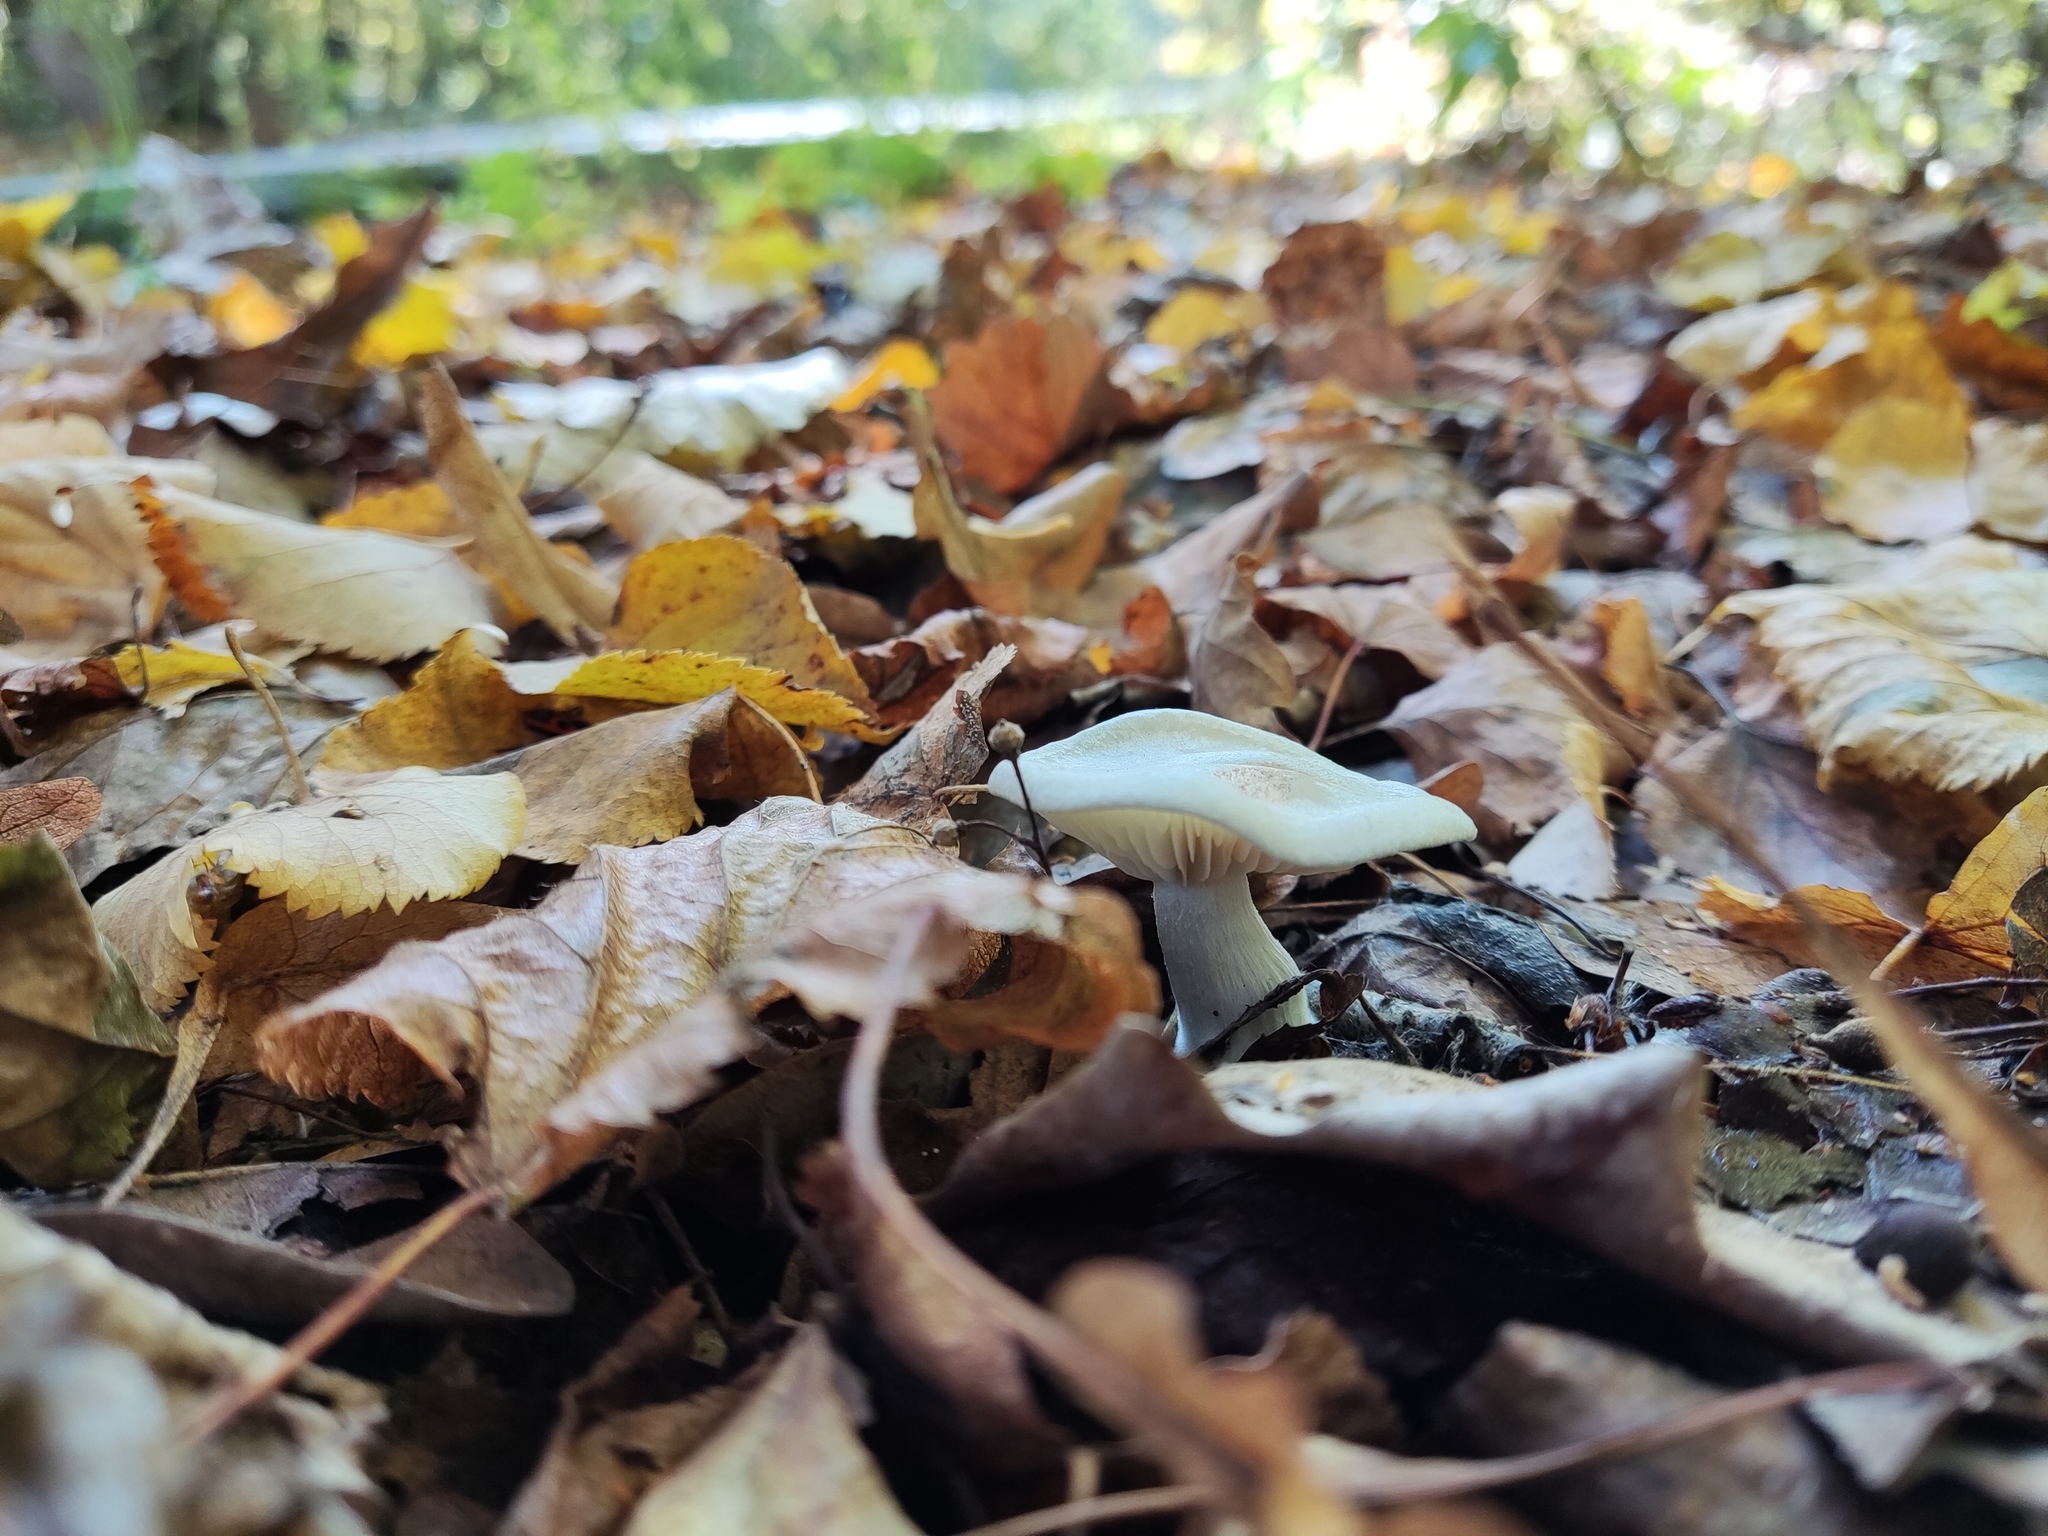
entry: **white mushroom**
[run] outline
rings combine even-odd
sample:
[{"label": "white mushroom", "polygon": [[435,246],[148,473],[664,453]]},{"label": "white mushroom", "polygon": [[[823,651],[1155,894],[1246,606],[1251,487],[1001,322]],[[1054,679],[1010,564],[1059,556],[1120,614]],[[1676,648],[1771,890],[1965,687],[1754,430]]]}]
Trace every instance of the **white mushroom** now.
[{"label": "white mushroom", "polygon": [[[1147,710],[1119,716],[1000,764],[989,778],[992,793],[1033,810],[1056,828],[1089,844],[1121,869],[1151,882],[1158,931],[1179,1019],[1178,1050],[1185,1055],[1212,1042],[1252,1005],[1300,972],[1254,907],[1247,876],[1255,872],[1314,873],[1347,869],[1372,858],[1472,838],[1475,825],[1459,807],[1410,786],[1379,781],[1337,765],[1291,740],[1228,720],[1188,710]],[[1301,991],[1269,1015],[1269,1028],[1312,1022],[1308,998]]]}]

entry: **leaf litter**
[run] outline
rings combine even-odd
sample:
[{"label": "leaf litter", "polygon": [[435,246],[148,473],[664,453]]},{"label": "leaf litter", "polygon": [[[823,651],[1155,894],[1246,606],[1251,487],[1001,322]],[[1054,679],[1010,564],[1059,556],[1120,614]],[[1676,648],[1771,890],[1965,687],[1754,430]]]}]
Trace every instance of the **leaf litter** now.
[{"label": "leaf litter", "polygon": [[[2048,366],[2010,272],[1982,281],[1866,233],[1896,216],[1996,239],[2039,221],[2017,179],[1882,196],[1821,186],[1693,209],[1477,178],[1466,168],[1209,177],[1152,156],[1095,208],[956,190],[915,218],[721,233],[703,209],[529,254],[415,214],[345,240],[330,282],[282,289],[229,257],[296,238],[191,164],[173,177],[220,227],[164,222],[130,308],[73,303],[68,248],[30,242],[13,326],[111,359],[106,385],[0,428],[0,1157],[4,1407],[38,1434],[0,1473],[0,1512],[97,1509],[64,1530],[883,1531],[1241,1528],[1273,1534],[1695,1531],[2020,1529],[2041,1512],[2048,909],[2040,394]],[[1033,753],[1143,711],[1216,716],[1201,802],[1165,810],[1105,769],[1031,805]],[[1470,814],[1473,839],[1326,868],[1336,820],[1275,853],[1288,752],[1315,751],[1375,816]],[[1170,952],[1242,1012],[1224,1044],[1178,1059]],[[1246,893],[1192,950],[1164,873]],[[933,277],[887,306],[841,302],[911,246]]]}]

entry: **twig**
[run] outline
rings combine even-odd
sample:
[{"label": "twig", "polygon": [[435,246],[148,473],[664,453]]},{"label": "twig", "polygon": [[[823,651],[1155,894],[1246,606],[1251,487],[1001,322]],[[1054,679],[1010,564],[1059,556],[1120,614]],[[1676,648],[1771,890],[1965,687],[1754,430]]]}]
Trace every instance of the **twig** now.
[{"label": "twig", "polygon": [[141,605],[143,588],[139,582],[131,585],[131,621],[140,678],[139,703],[147,704],[149,690],[149,681],[147,667],[147,649],[143,630]]},{"label": "twig", "polygon": [[415,1227],[409,1237],[292,1338],[267,1370],[210,1396],[180,1429],[180,1438],[188,1445],[203,1440],[281,1387],[365,1315],[416,1260],[470,1217],[498,1200],[498,1188],[488,1185],[466,1192]]},{"label": "twig", "polygon": [[1892,990],[1892,996],[1907,997],[1936,993],[2010,986],[2048,986],[2048,977],[2020,976],[1988,976],[1937,982],[1922,983]]},{"label": "twig", "polygon": [[1418,1068],[1421,1064],[1414,1051],[1388,1020],[1375,1009],[1365,998],[1362,989],[1355,1001],[1382,1039],[1393,1050],[1400,1064]]},{"label": "twig", "polygon": [[1311,752],[1319,752],[1331,721],[1334,708],[1349,671],[1364,649],[1363,640],[1354,640],[1338,663],[1325,695],[1316,726],[1307,746]]},{"label": "twig", "polygon": [[1871,981],[1885,981],[1917,948],[1926,934],[1926,927],[1922,925],[1909,929],[1870,973]]},{"label": "twig", "polygon": [[287,724],[269,689],[245,656],[235,632],[235,625],[231,622],[223,626],[223,633],[231,653],[264,705],[277,731],[288,766],[296,786],[295,803],[303,803],[312,798],[312,792],[299,756],[291,740]]},{"label": "twig", "polygon": [[1125,1519],[1195,1508],[1213,1501],[1212,1492],[1194,1485],[1171,1485],[1164,1487],[1123,1492],[1073,1500],[964,1531],[961,1536],[1037,1536],[1090,1522]]}]

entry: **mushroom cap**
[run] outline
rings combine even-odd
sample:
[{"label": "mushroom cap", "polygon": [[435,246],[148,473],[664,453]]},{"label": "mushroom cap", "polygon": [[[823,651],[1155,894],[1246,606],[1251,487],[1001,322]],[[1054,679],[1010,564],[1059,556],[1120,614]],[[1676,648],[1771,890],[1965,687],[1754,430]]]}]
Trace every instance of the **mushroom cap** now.
[{"label": "mushroom cap", "polygon": [[1021,766],[1032,809],[1061,831],[1087,842],[1120,868],[1151,881],[1205,886],[1257,872],[1311,873],[1346,869],[1373,858],[1475,837],[1473,821],[1457,806],[1412,786],[1379,781],[1340,766],[1288,738],[1191,710],[1161,709],[1124,714],[1003,763],[989,776],[991,792],[1022,806],[1017,766]]}]

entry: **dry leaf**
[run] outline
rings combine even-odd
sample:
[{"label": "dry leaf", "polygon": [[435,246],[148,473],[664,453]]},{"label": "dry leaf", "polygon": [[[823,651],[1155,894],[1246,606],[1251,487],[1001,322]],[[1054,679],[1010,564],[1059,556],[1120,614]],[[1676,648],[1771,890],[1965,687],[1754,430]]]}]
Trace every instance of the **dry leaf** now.
[{"label": "dry leaf", "polygon": [[742,537],[717,535],[663,545],[634,559],[620,593],[619,616],[608,637],[607,645],[618,650],[687,651],[734,658],[758,667],[783,671],[795,685],[833,692],[867,714],[873,711],[865,686],[837,642],[822,624],[793,568]]},{"label": "dry leaf", "polygon": [[1796,964],[1816,965],[1824,962],[1804,931],[1798,903],[1818,914],[1869,966],[1874,968],[1908,933],[1907,925],[1887,915],[1867,893],[1814,884],[1796,887],[1795,899],[1767,896],[1744,890],[1714,876],[1699,901],[1699,910],[1741,941],[1774,950]]},{"label": "dry leaf", "polygon": [[919,1530],[902,1513],[857,1433],[855,1412],[842,1393],[840,1365],[822,1328],[812,1325],[801,1330],[766,1380],[690,1460],[649,1489],[624,1527],[624,1536],[915,1536]]},{"label": "dry leaf", "polygon": [[1564,809],[1543,826],[1508,863],[1508,876],[1518,883],[1558,896],[1587,900],[1607,900],[1621,895],[1612,831],[1594,804],[1580,799]]},{"label": "dry leaf", "polygon": [[1277,321],[1288,326],[1358,317],[1374,323],[1385,323],[1384,275],[1386,253],[1379,237],[1360,223],[1303,224],[1290,235],[1280,253],[1264,273],[1261,287]]},{"label": "dry leaf", "polygon": [[518,856],[556,864],[578,864],[597,843],[629,848],[670,839],[697,828],[704,818],[698,799],[758,800],[783,794],[818,799],[815,779],[796,737],[759,707],[728,689],[696,703],[630,715],[528,747],[507,765],[525,787],[527,810],[525,837],[513,851]]},{"label": "dry leaf", "polygon": [[536,615],[564,642],[573,642],[580,626],[598,633],[610,622],[617,592],[591,568],[572,559],[543,539],[534,529],[524,509],[477,440],[446,370],[437,362],[419,374],[419,411],[437,481],[447,494],[453,525],[472,541],[465,553],[470,562]]},{"label": "dry leaf", "polygon": [[1654,641],[1647,609],[1639,598],[1602,596],[1589,605],[1585,617],[1603,636],[1605,646],[1600,675],[1631,714],[1641,718],[1669,713],[1671,701],[1665,680],[1662,653]]},{"label": "dry leaf", "polygon": [[610,454],[582,480],[582,487],[603,513],[610,526],[636,551],[643,552],[673,541],[697,539],[729,529],[746,513],[748,506],[711,483],[675,469],[650,454],[638,450],[620,449]]},{"label": "dry leaf", "polygon": [[1429,687],[1404,698],[1382,725],[1400,741],[1422,777],[1466,759],[1480,764],[1485,785],[1474,817],[1487,841],[1506,842],[1534,830],[1578,800],[1595,800],[1604,784],[1628,766],[1610,739],[1587,721],[1517,648],[1505,642],[1487,647]]},{"label": "dry leaf", "polygon": [[902,725],[919,720],[959,676],[998,648],[1015,648],[1015,658],[986,699],[988,717],[1029,725],[1065,700],[1071,692],[1099,681],[1103,675],[1089,658],[1089,632],[1082,627],[1057,620],[1006,616],[977,608],[947,610],[932,616],[910,633],[856,649],[850,656],[878,703],[878,717],[883,725]]},{"label": "dry leaf", "polygon": [[495,661],[478,647],[476,631],[464,629],[447,640],[435,656],[416,671],[404,692],[383,699],[330,735],[320,757],[323,770],[347,773],[375,772],[412,765],[444,770],[478,762],[536,739],[525,717],[539,702],[514,690]]},{"label": "dry leaf", "polygon": [[1240,554],[1254,555],[1263,565],[1284,533],[1316,528],[1320,502],[1313,480],[1299,471],[1283,476],[1272,485],[1230,509],[1141,564],[1144,577],[1165,594],[1175,615],[1205,614],[1234,579],[1232,558]]},{"label": "dry leaf", "polygon": [[1238,554],[1233,563],[1233,578],[1207,613],[1195,625],[1189,639],[1189,674],[1194,709],[1281,734],[1274,712],[1292,704],[1298,691],[1293,667],[1277,642],[1257,623],[1254,613],[1260,596],[1253,580],[1260,563],[1255,555]]},{"label": "dry leaf", "polygon": [[2018,888],[2048,863],[2048,789],[2037,790],[2005,815],[1996,828],[1974,848],[1946,890],[1931,898],[1926,909],[1926,943],[1959,952],[1990,967],[2009,968],[2012,957],[2005,924]]},{"label": "dry leaf", "polygon": [[[1303,1442],[1313,1426],[1306,1392],[1285,1367],[1272,1360],[1205,1362],[1193,1288],[1170,1269],[1134,1260],[1105,1258],[1076,1265],[1055,1284],[1046,1304],[1085,1338],[1140,1377],[1176,1417],[1185,1416],[1201,1427],[1199,1437],[1166,1438],[1164,1413],[1147,1446],[1180,1482],[1215,1487],[1227,1506],[1243,1507],[1258,1531],[1276,1536],[1364,1536],[1366,1520],[1316,1479],[1302,1456]],[[1231,1486],[1233,1469],[1213,1464],[1205,1442],[1213,1439],[1232,1449],[1257,1477],[1254,1490]]]},{"label": "dry leaf", "polygon": [[387,903],[398,911],[414,900],[459,897],[477,889],[520,840],[525,820],[524,793],[514,775],[446,777],[421,768],[404,768],[346,794],[245,814],[168,856],[97,902],[93,914],[102,931],[134,968],[146,999],[166,1010],[208,966],[215,920],[194,909],[187,890],[195,879],[218,882],[229,870],[312,917],[365,912]]},{"label": "dry leaf", "polygon": [[936,796],[939,789],[976,782],[989,755],[984,726],[984,702],[1000,675],[1016,657],[1015,647],[1000,643],[971,668],[961,674],[941,697],[934,701],[914,727],[887,750],[858,781],[838,797],[838,804],[926,833],[939,821],[950,818],[951,809]]},{"label": "dry leaf", "polygon": [[1324,618],[1365,651],[1390,651],[1405,657],[1424,679],[1436,680],[1475,654],[1471,646],[1406,587],[1346,583],[1328,586],[1284,587],[1261,593],[1262,602]]},{"label": "dry leaf", "polygon": [[1045,320],[1007,316],[988,322],[972,340],[956,340],[946,345],[944,375],[929,393],[932,420],[939,441],[960,457],[964,474],[1002,495],[1019,491],[1104,422],[1104,351],[1093,330],[1064,315]]},{"label": "dry leaf", "polygon": [[2048,712],[2028,680],[2048,654],[2048,631],[2037,632],[2048,607],[2048,572],[1966,570],[1929,575],[1909,583],[1795,587],[1734,595],[1721,610],[1756,618],[1761,641],[1774,655],[1777,674],[1794,691],[1821,759],[1824,783],[1839,767],[1858,766],[1888,780],[1919,779],[1939,789],[1988,789],[2029,773],[2048,753]]},{"label": "dry leaf", "polygon": [[[389,660],[433,650],[460,629],[492,623],[484,584],[449,550],[370,530],[324,529],[158,485],[158,496],[213,588],[225,596],[235,616],[253,619],[270,633],[371,660]],[[135,505],[136,493],[126,487],[94,487],[79,494],[79,505],[104,499]]]},{"label": "dry leaf", "polygon": [[[726,656],[684,651],[628,651],[605,652],[567,670],[555,664],[543,664],[548,678],[538,691],[568,698],[665,705],[699,700],[730,687],[780,722],[806,731],[831,730],[871,742],[886,742],[894,731],[872,724],[868,708],[837,693],[796,686],[785,672],[748,664]],[[515,669],[507,674],[516,688],[527,679]]]},{"label": "dry leaf", "polygon": [[1823,511],[1829,520],[1847,526],[1864,538],[1882,542],[1937,539],[1965,532],[1976,519],[1969,489],[1971,431],[1968,411],[1958,402],[1942,406],[1915,399],[1884,397],[1856,409],[1829,441],[1813,467],[1823,486]]},{"label": "dry leaf", "polygon": [[99,791],[88,778],[59,778],[0,791],[0,842],[22,841],[39,831],[48,835],[59,850],[77,841],[100,817],[103,802]]}]

